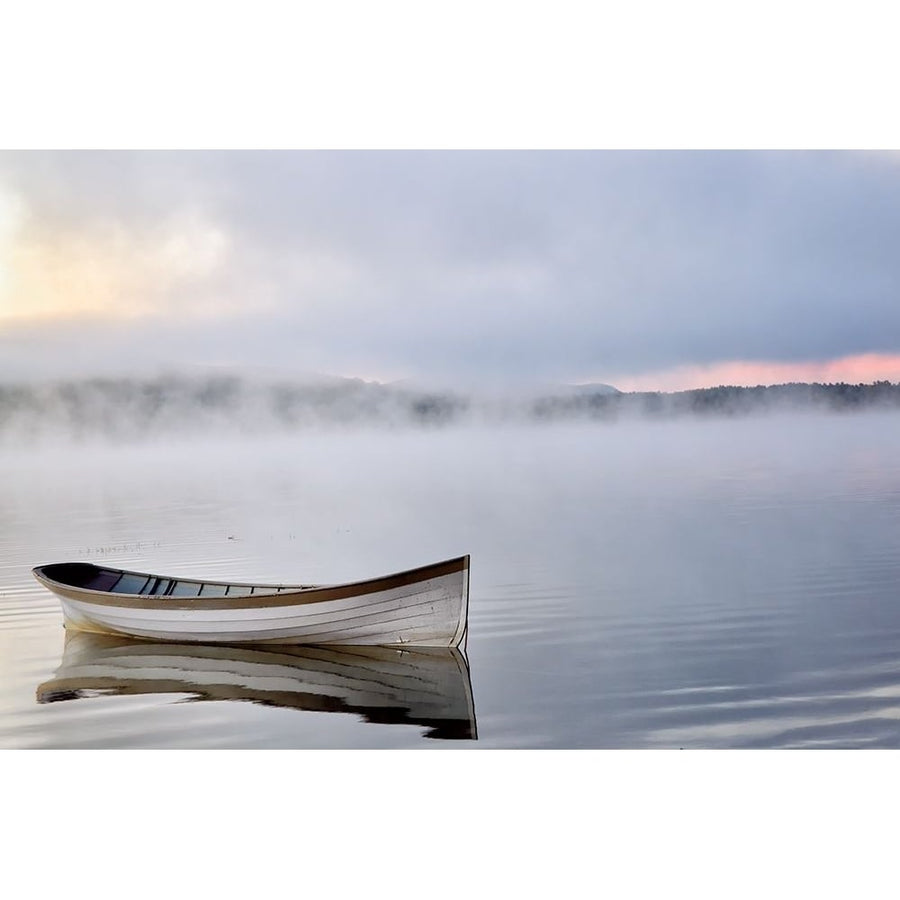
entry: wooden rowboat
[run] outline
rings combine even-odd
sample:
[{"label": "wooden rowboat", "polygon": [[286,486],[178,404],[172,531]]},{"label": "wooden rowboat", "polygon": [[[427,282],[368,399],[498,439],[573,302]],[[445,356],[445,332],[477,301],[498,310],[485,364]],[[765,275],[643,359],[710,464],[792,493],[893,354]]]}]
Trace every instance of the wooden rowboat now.
[{"label": "wooden rowboat", "polygon": [[371,645],[405,645],[421,647],[457,647],[464,639],[467,626],[469,556],[464,556],[396,574],[339,585],[275,585],[227,582],[157,575],[75,562],[52,564],[33,568],[35,578],[60,598],[67,629],[173,642]]},{"label": "wooden rowboat", "polygon": [[35,693],[40,704],[109,695],[187,694],[192,701],[244,701],[277,708],[319,712],[355,714],[372,723],[414,725],[427,729],[422,736],[435,739],[477,739],[477,731],[468,662],[459,648],[406,648],[379,646],[247,646],[164,643],[73,631],[68,631],[62,659],[52,679],[40,685]]}]

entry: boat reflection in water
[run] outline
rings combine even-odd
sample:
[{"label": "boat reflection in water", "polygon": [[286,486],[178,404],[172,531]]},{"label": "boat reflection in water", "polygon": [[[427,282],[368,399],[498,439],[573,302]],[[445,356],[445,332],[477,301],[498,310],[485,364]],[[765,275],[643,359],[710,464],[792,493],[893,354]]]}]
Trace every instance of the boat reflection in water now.
[{"label": "boat reflection in water", "polygon": [[53,678],[37,687],[37,702],[47,703],[90,696],[162,693],[191,693],[194,700],[237,700],[307,711],[354,713],[373,723],[418,725],[426,728],[425,737],[439,739],[478,739],[468,664],[464,653],[455,648],[418,648],[410,650],[383,646],[324,647],[291,645],[258,647],[150,642],[70,630],[67,634],[62,661]]}]

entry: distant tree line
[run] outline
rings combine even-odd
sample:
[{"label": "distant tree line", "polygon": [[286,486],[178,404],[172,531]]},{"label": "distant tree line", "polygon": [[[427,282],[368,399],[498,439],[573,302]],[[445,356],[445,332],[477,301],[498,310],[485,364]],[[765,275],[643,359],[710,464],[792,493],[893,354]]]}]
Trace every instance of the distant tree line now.
[{"label": "distant tree line", "polygon": [[650,392],[617,393],[603,392],[582,394],[574,396],[553,396],[538,398],[533,405],[534,416],[543,419],[582,417],[607,419],[629,414],[656,417],[674,417],[688,414],[707,416],[736,416],[780,410],[818,409],[836,412],[880,408],[900,408],[900,385],[885,380],[869,384],[823,383],[790,383],[781,385],[748,387],[722,386],[669,393]]},{"label": "distant tree line", "polygon": [[147,380],[106,378],[39,384],[0,385],[0,436],[31,437],[41,436],[143,438],[175,432],[230,431],[234,433],[254,433],[263,430],[360,423],[393,426],[442,424],[456,418],[469,402],[462,397],[400,389],[354,379],[339,379],[319,384],[255,384],[236,377],[192,378],[174,376]]},{"label": "distant tree line", "polygon": [[97,436],[138,440],[176,432],[250,433],[321,426],[376,425],[390,427],[441,426],[465,420],[500,421],[615,420],[622,417],[739,416],[782,410],[823,410],[839,412],[872,409],[900,409],[900,386],[884,380],[870,384],[788,384],[766,387],[718,387],[670,393],[646,392],[624,393],[610,389],[573,391],[565,389],[529,399],[489,399],[346,379],[312,383],[253,383],[237,377],[191,378],[175,376],[145,380],[102,378],[40,384],[0,385],[0,440],[45,436],[85,438]]}]

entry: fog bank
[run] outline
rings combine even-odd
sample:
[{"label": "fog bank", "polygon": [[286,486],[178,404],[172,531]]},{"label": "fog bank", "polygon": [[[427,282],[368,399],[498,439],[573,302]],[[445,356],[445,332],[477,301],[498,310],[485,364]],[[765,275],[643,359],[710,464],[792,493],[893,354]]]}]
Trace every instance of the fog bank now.
[{"label": "fog bank", "polygon": [[100,438],[142,442],[169,436],[233,436],[338,428],[434,428],[465,424],[518,423],[546,424],[565,421],[614,422],[619,420],[749,416],[777,412],[827,411],[839,413],[870,409],[900,409],[900,385],[884,381],[868,385],[828,384],[793,384],[754,388],[724,387],[671,393],[623,393],[607,385],[563,386],[520,392],[452,391],[338,378],[303,381],[265,381],[236,375],[195,377],[173,375],[144,379],[97,378],[82,380],[0,385],[0,441],[6,445],[48,440]]}]

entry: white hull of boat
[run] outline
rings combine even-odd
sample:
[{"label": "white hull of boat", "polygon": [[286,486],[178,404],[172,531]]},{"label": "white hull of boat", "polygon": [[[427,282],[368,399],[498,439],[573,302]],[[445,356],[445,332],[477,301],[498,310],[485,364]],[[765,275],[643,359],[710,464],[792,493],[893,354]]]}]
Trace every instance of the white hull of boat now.
[{"label": "white hull of boat", "polygon": [[56,594],[62,606],[66,627],[83,631],[176,642],[277,644],[404,645],[424,647],[455,647],[465,638],[468,596],[468,556],[405,573],[342,586],[292,588],[255,586],[249,595],[218,598],[134,595],[87,589],[54,581],[46,573],[53,568],[35,569],[35,577]]}]

